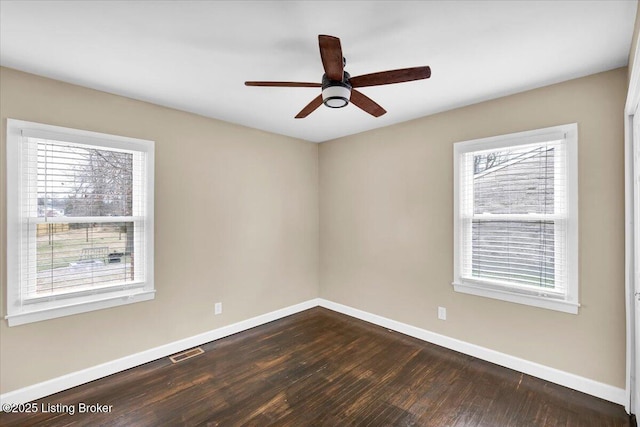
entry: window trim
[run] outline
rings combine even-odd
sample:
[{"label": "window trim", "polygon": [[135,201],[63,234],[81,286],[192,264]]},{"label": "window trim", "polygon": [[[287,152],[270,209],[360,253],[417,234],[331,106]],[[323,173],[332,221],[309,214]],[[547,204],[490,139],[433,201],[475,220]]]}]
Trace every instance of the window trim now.
[{"label": "window trim", "polygon": [[[62,127],[7,118],[6,127],[7,215],[7,281],[6,318],[10,327],[18,325],[154,299],[155,295],[154,276],[154,142],[146,140]],[[146,213],[144,221],[145,231],[144,251],[146,260],[145,265],[145,279],[144,283],[111,286],[112,289],[99,289],[94,292],[80,292],[76,295],[59,298],[52,296],[30,301],[27,295],[21,304],[21,269],[20,265],[22,238],[20,209],[23,200],[22,187],[22,166],[21,161],[22,139],[25,135],[29,136],[78,144],[131,151],[143,152],[146,156],[144,180],[146,180]]]},{"label": "window trim", "polygon": [[[578,314],[579,302],[579,289],[578,272],[579,268],[578,243],[578,161],[577,148],[578,128],[577,123],[563,125],[454,143],[454,257],[453,288],[458,292],[574,314]],[[461,161],[463,154],[470,152],[504,148],[514,146],[538,143],[562,138],[565,142],[566,156],[566,187],[567,191],[566,210],[567,227],[566,236],[566,260],[567,276],[566,293],[560,296],[540,291],[519,289],[514,287],[485,283],[481,280],[462,279],[462,262],[463,250],[462,246],[461,205],[460,201]]]}]

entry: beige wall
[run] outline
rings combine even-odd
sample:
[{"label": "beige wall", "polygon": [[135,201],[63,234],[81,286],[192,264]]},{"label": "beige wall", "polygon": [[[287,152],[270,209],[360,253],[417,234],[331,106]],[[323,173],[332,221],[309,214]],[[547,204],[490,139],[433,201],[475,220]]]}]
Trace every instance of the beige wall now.
[{"label": "beige wall", "polygon": [[[627,87],[627,68],[615,70],[515,95],[320,144],[320,294],[323,298],[618,387],[625,387],[624,219],[623,110]],[[574,315],[454,292],[452,288],[453,228],[453,142],[534,129],[574,122],[579,125],[580,312]],[[447,307],[448,320],[437,319],[437,306]]]},{"label": "beige wall", "polygon": [[[156,300],[10,328],[0,321],[0,393],[4,393],[319,296],[327,299],[619,387],[624,387],[624,351],[623,108],[626,91],[626,67],[317,145],[1,68],[0,72],[1,158],[0,180],[2,313],[6,289],[5,190],[4,154],[6,117],[156,140]],[[572,315],[457,293],[452,290],[452,142],[573,122],[579,123],[581,313]],[[437,321],[437,305],[448,308],[448,321]],[[224,315],[213,316],[213,302],[223,301]]]},{"label": "beige wall", "polygon": [[[12,118],[147,139],[156,141],[155,270],[156,300],[9,328],[5,321],[0,322],[0,392],[4,393],[242,320],[317,297],[318,293],[318,145],[267,133],[2,68],[0,72],[0,111],[2,122],[0,192],[2,242],[0,249],[2,290],[1,313],[6,314],[4,299],[6,292],[5,139],[7,118]],[[213,316],[213,306],[216,301],[223,301],[223,315]]]}]

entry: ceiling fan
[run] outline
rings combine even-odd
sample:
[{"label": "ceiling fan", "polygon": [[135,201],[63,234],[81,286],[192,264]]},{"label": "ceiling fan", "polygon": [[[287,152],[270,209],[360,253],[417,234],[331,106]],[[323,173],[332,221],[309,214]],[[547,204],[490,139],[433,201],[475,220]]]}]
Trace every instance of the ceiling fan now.
[{"label": "ceiling fan", "polygon": [[322,93],[315,98],[297,114],[294,118],[302,118],[306,117],[324,103],[329,108],[343,108],[350,102],[375,117],[385,114],[386,110],[371,99],[354,88],[398,83],[429,78],[431,74],[430,66],[417,67],[384,71],[352,77],[344,70],[346,61],[342,54],[340,39],[329,35],[319,35],[320,54],[325,73],[322,78],[322,83],[262,81],[246,81],[245,86],[286,87],[322,87]]}]

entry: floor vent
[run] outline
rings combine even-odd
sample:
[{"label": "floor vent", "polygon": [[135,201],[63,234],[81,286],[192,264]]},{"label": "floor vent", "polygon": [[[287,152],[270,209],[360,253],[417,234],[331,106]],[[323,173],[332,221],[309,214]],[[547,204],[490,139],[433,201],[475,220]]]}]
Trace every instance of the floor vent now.
[{"label": "floor vent", "polygon": [[199,347],[197,348],[191,349],[184,352],[173,355],[169,357],[169,358],[173,364],[177,363],[198,355],[202,354],[205,352]]}]

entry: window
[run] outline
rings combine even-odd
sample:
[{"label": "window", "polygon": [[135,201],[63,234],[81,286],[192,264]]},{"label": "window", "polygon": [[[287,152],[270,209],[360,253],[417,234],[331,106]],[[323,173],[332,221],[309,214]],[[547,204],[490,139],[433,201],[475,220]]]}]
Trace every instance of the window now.
[{"label": "window", "polygon": [[154,142],[8,119],[7,124],[7,257],[8,275],[7,298],[7,319],[10,326],[147,300],[154,299],[153,268],[153,204]]},{"label": "window", "polygon": [[577,314],[578,308],[577,128],[576,123],[533,131],[463,142],[454,144],[454,290],[461,292]]}]

